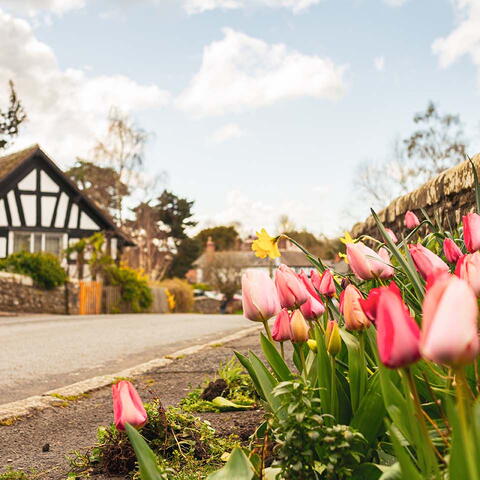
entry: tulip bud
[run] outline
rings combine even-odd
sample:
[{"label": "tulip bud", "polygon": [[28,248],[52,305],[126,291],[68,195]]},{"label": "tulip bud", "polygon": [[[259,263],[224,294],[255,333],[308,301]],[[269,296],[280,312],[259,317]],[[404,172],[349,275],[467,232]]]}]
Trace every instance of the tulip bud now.
[{"label": "tulip bud", "polygon": [[390,368],[406,367],[420,359],[419,343],[420,331],[418,326],[410,314],[400,295],[390,288],[383,287],[379,290],[376,314],[377,342],[380,359],[384,365]]},{"label": "tulip bud", "polygon": [[463,217],[463,226],[464,242],[468,252],[473,253],[480,249],[480,215],[473,213],[469,213]]},{"label": "tulip bud", "polygon": [[335,295],[336,291],[333,274],[330,269],[326,269],[323,273],[320,280],[319,291],[322,294],[328,297],[332,297]]},{"label": "tulip bud", "polygon": [[393,243],[397,243],[398,241],[398,239],[394,232],[391,229],[387,228],[386,227],[386,231]]},{"label": "tulip bud", "polygon": [[361,306],[359,300],[363,298],[358,289],[353,285],[348,285],[345,291],[343,302],[343,307],[345,322],[345,327],[349,330],[361,330],[369,327],[371,322],[370,321],[363,311]]},{"label": "tulip bud", "polygon": [[452,275],[441,275],[426,293],[423,304],[423,317],[420,348],[422,355],[433,362],[450,366],[455,368],[463,366],[473,361],[479,352],[478,324],[477,326],[478,308],[477,302],[474,292],[464,280]]},{"label": "tulip bud", "polygon": [[[309,294],[316,299],[316,300],[321,301],[320,297],[316,290],[314,286],[311,277],[310,279],[303,269],[298,275],[298,277],[303,283]],[[312,276],[314,272],[313,269],[311,274]]]},{"label": "tulip bud", "polygon": [[242,275],[242,301],[244,316],[253,321],[264,322],[278,313],[281,309],[276,287],[271,278],[264,271],[248,270]]},{"label": "tulip bud", "polygon": [[321,277],[317,270],[313,270],[313,268],[310,273],[310,276],[311,282],[314,287],[318,292],[320,291]]},{"label": "tulip bud", "polygon": [[335,320],[329,320],[326,327],[325,336],[325,342],[326,348],[329,354],[334,357],[341,352],[342,342],[340,334],[340,330],[338,324]]},{"label": "tulip bud", "polygon": [[286,341],[291,339],[290,324],[290,315],[286,309],[282,309],[277,315],[272,328],[272,337],[274,341],[281,342]]},{"label": "tulip bud", "polygon": [[308,340],[309,336],[308,337],[309,327],[307,323],[300,310],[295,310],[292,315],[290,323],[291,337],[292,342],[296,343],[305,342]]},{"label": "tulip bud", "polygon": [[430,250],[419,244],[409,244],[408,248],[416,268],[425,280],[437,270],[449,272],[449,266],[438,256]]},{"label": "tulip bud", "polygon": [[380,296],[381,292],[388,289],[392,291],[401,298],[401,294],[400,290],[395,282],[391,282],[388,287],[384,287],[374,288],[370,290],[366,299],[361,298],[359,301],[363,311],[369,320],[373,323],[375,323],[377,315],[377,311],[378,303]]},{"label": "tulip bud", "polygon": [[417,216],[411,211],[407,211],[404,218],[404,223],[405,227],[411,230],[419,226],[420,222]]},{"label": "tulip bud", "polygon": [[449,238],[445,238],[444,242],[443,243],[443,250],[446,258],[448,262],[452,263],[456,263],[463,254],[459,247],[457,245],[453,240]]},{"label": "tulip bud", "polygon": [[395,272],[393,267],[391,264],[391,260],[387,249],[383,247],[379,249],[378,254],[383,261],[384,263],[384,268],[380,276],[381,279],[386,279],[390,278],[395,275],[394,274]]},{"label": "tulip bud", "polygon": [[125,424],[127,423],[136,428],[141,428],[147,421],[147,414],[140,397],[137,391],[129,381],[121,381],[112,385],[113,408],[114,414],[114,421],[115,425],[118,430],[125,430]]},{"label": "tulip bud", "polygon": [[297,308],[308,300],[308,292],[303,284],[292,269],[281,263],[275,274],[275,282],[281,307],[291,309]]},{"label": "tulip bud", "polygon": [[457,263],[455,271],[456,275],[466,281],[470,286],[474,292],[477,297],[480,297],[480,252],[475,252],[475,253],[462,256]]},{"label": "tulip bud", "polygon": [[310,350],[317,354],[318,351],[317,343],[315,340],[311,339],[309,339],[308,341],[307,339],[307,344]]},{"label": "tulip bud", "polygon": [[313,296],[309,295],[309,297],[305,303],[300,306],[300,309],[306,320],[312,321],[317,319],[321,317],[325,311],[325,307],[321,301],[315,299]]},{"label": "tulip bud", "polygon": [[367,280],[375,278],[388,278],[393,274],[393,270],[389,262],[388,252],[382,252],[382,256],[377,253],[359,241],[358,243],[348,243],[346,246],[347,256],[348,262],[352,270],[357,277],[362,280]]}]

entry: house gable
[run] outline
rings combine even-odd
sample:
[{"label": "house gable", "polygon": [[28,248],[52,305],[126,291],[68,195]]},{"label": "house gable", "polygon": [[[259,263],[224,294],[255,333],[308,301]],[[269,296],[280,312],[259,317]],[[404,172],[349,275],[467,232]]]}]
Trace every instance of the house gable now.
[{"label": "house gable", "polygon": [[116,227],[111,218],[99,209],[91,200],[78,190],[76,186],[53,162],[38,146],[34,146],[15,154],[0,158],[0,234],[11,230],[42,231],[55,231],[68,233],[69,237],[79,238],[90,235],[96,231],[108,231],[112,237],[118,238],[120,245],[133,245],[129,237]]}]

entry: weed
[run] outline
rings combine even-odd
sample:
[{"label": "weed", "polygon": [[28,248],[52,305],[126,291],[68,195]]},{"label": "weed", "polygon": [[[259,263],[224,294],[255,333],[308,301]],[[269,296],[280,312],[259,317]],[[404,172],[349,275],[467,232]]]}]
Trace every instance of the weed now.
[{"label": "weed", "polygon": [[19,417],[14,416],[0,420],[0,426],[10,426],[14,424],[15,422],[19,420]]},{"label": "weed", "polygon": [[28,474],[24,471],[20,470],[16,470],[9,468],[5,471],[6,472],[0,473],[0,480],[32,480],[35,476],[35,475],[34,471],[32,471]]},{"label": "weed", "polygon": [[111,384],[113,385],[119,383],[121,381],[127,381],[132,382],[134,381],[133,378],[129,377],[114,377],[114,378]]}]

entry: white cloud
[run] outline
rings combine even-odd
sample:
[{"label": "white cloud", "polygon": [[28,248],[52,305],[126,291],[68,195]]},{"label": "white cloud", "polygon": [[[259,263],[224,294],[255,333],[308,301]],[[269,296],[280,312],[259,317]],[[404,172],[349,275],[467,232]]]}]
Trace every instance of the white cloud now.
[{"label": "white cloud", "polygon": [[373,62],[374,64],[374,68],[378,71],[380,72],[384,70],[385,64],[385,58],[382,56],[378,57],[375,57]]},{"label": "white cloud", "polygon": [[238,138],[244,135],[243,131],[238,124],[231,123],[223,126],[214,131],[210,137],[210,141],[214,143],[222,143],[229,140],[233,139]]},{"label": "white cloud", "polygon": [[448,36],[436,39],[432,46],[433,52],[438,55],[440,66],[444,68],[449,66],[458,59],[464,55],[470,55],[473,62],[479,70],[479,82],[480,80],[480,0],[454,0],[454,6],[458,20],[458,25]]},{"label": "white cloud", "polygon": [[305,55],[289,48],[283,44],[269,44],[264,41],[230,29],[226,27],[223,39],[212,43],[204,48],[202,63],[199,71],[193,78],[190,84],[177,99],[177,107],[198,116],[221,115],[230,112],[239,112],[272,104],[278,101],[306,96],[332,100],[340,98],[346,92],[343,77],[346,66],[336,66],[332,60],[311,55]]},{"label": "white cloud", "polygon": [[384,2],[393,7],[399,7],[404,5],[408,0],[384,0]]},{"label": "white cloud", "polygon": [[313,5],[320,3],[321,0],[185,0],[184,7],[188,14],[194,14],[216,9],[222,9],[226,10],[244,8],[248,6],[262,5],[275,8],[276,7],[291,9],[294,13],[298,13],[308,8]]},{"label": "white cloud", "polygon": [[8,8],[20,13],[24,13],[29,15],[33,15],[37,14],[41,11],[49,11],[57,14],[61,14],[67,11],[82,8],[85,6],[86,0],[0,0],[0,6]]},{"label": "white cloud", "polygon": [[60,70],[55,55],[50,47],[36,38],[34,32],[28,22],[0,11],[0,95],[6,96],[7,81],[12,78],[28,115],[28,120],[14,148],[31,143],[39,143],[56,158],[72,162],[76,154],[85,154],[105,127],[108,110],[114,105],[127,112],[162,106],[168,102],[169,94],[154,85],[141,85],[122,75],[89,77],[84,70],[74,69]]}]

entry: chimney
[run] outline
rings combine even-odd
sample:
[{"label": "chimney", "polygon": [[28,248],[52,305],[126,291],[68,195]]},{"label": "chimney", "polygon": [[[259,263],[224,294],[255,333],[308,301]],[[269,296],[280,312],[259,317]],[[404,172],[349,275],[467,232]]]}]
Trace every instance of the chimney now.
[{"label": "chimney", "polygon": [[215,244],[213,241],[211,236],[209,236],[206,245],[206,250],[205,248],[206,253],[210,254],[215,252]]}]

